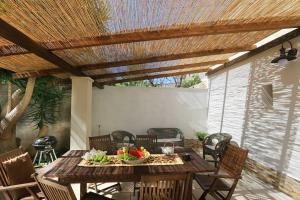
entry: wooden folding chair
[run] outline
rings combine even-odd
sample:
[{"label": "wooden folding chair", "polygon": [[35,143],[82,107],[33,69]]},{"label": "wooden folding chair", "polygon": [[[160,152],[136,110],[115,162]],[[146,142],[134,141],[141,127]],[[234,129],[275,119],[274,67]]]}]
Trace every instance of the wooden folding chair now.
[{"label": "wooden folding chair", "polygon": [[184,174],[163,175],[147,176],[142,176],[141,179],[141,185],[139,193],[139,200],[184,200],[188,199],[189,188],[191,185],[192,178],[192,174],[188,173]]},{"label": "wooden folding chair", "polygon": [[3,166],[2,163],[9,160],[21,155],[25,153],[22,148],[18,148],[8,152],[4,153],[0,155],[0,192],[2,192],[6,200],[14,200],[14,198],[12,194],[11,193],[12,191],[20,189],[26,189],[28,192],[29,196],[25,198],[30,199],[41,199],[37,195],[32,189],[32,188],[37,186],[37,184],[36,182],[32,182],[14,185],[10,185],[7,175]]},{"label": "wooden folding chair", "polygon": [[[47,179],[40,176],[36,174],[33,175],[40,189],[44,194],[47,200],[76,200],[76,198],[74,193],[70,185],[71,184],[62,184],[56,181]],[[84,200],[112,200],[104,196],[96,194],[97,193],[87,193],[81,198]]]},{"label": "wooden folding chair", "polygon": [[[210,194],[216,199],[220,199],[228,200],[231,198],[239,179],[241,178],[241,174],[247,158],[248,150],[240,148],[236,145],[228,144],[226,147],[224,154],[218,166],[216,173],[212,174],[196,174],[195,179],[204,191],[199,200],[205,200],[206,194]],[[221,193],[221,192],[225,192],[225,195]],[[232,182],[233,183],[229,183],[228,180]]]},{"label": "wooden folding chair", "polygon": [[107,151],[108,154],[115,154],[116,150],[113,143],[111,139],[111,137],[108,133],[108,135],[103,135],[99,136],[89,137],[89,145],[90,149],[94,149],[93,148],[97,150]]},{"label": "wooden folding chair", "polygon": [[152,153],[155,152],[155,151],[157,147],[157,136],[155,135],[136,135],[135,142],[137,147],[142,146],[148,150],[148,151]]},{"label": "wooden folding chair", "polygon": [[[116,149],[111,139],[111,137],[108,133],[108,135],[103,135],[99,136],[89,137],[89,145],[90,149],[94,149],[93,148],[97,150],[107,151],[108,154],[112,154],[111,155],[116,153]],[[122,189],[120,183],[115,183],[105,188],[105,190],[116,187],[120,190]],[[99,191],[97,185],[97,183],[94,184],[89,186],[90,188],[95,189],[95,190],[98,194]]]},{"label": "wooden folding chair", "polygon": [[[138,147],[142,146],[147,149],[150,153],[155,153],[157,146],[157,136],[155,135],[136,135],[135,142],[136,146]],[[133,194],[135,197],[135,193],[140,187],[136,184],[138,183],[134,182]]]}]

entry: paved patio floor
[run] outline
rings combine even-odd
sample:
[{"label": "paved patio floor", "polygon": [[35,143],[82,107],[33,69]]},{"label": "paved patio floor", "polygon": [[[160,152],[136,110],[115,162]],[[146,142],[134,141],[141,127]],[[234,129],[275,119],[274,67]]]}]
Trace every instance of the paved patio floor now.
[{"label": "paved patio floor", "polygon": [[[277,190],[272,186],[267,184],[255,177],[255,174],[244,172],[243,175],[243,179],[239,181],[239,182],[232,199],[235,200],[293,200],[294,198],[288,196],[288,195]],[[122,191],[118,191],[114,189],[107,191],[99,193],[103,194],[108,197],[112,198],[116,200],[136,200],[137,198],[133,194],[133,183],[122,183]],[[194,180],[193,189],[193,199],[198,200],[202,192],[198,185]],[[78,199],[79,195],[79,185],[77,184],[72,185],[72,186]],[[206,199],[209,200],[214,199],[208,195]],[[102,189],[100,185],[98,189]],[[93,189],[88,191],[94,191]],[[102,186],[105,187],[105,185]]]}]

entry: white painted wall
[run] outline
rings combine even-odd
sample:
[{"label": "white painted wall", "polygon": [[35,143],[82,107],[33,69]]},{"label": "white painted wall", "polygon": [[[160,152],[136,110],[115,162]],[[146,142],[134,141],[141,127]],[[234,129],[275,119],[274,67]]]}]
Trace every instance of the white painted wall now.
[{"label": "white painted wall", "polygon": [[[101,89],[93,88],[92,125],[92,131],[93,135],[108,134],[115,130],[126,130],[134,134],[145,134],[147,129],[153,127],[175,127],[182,130],[186,138],[194,138],[194,132],[200,130],[207,130],[207,90],[188,88],[152,88],[124,87],[105,87],[105,89]],[[100,132],[98,127],[100,123]]]},{"label": "white painted wall", "polygon": [[[235,140],[250,150],[250,158],[294,178],[300,181],[300,77],[300,59],[290,62],[286,67],[270,64],[271,60],[278,55],[280,46],[278,46],[239,63],[232,67],[222,71],[209,77],[210,81],[210,91],[208,115],[208,132],[211,133],[221,130],[232,134]],[[265,108],[262,99],[262,85],[273,83],[273,108]],[[300,37],[292,41],[294,46],[300,50]],[[226,75],[228,81],[226,85]]]}]

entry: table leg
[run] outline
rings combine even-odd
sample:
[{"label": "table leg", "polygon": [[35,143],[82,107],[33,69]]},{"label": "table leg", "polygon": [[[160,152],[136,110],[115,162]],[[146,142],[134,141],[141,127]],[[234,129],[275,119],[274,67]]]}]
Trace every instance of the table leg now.
[{"label": "table leg", "polygon": [[81,200],[86,193],[87,191],[87,183],[80,183],[80,198]]},{"label": "table leg", "polygon": [[192,196],[193,188],[192,190],[193,186],[193,178],[192,178],[189,183],[188,186],[188,197],[187,195],[188,200],[192,200]]}]

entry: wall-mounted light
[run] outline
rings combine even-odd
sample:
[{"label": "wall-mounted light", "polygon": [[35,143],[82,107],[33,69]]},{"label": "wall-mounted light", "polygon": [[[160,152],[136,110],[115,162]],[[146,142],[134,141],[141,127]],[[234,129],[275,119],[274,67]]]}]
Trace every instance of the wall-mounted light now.
[{"label": "wall-mounted light", "polygon": [[287,49],[283,47],[283,43],[281,49],[278,51],[280,51],[280,55],[272,60],[271,63],[278,63],[279,65],[283,65],[283,66],[287,64],[289,62],[287,61],[295,60],[297,58],[297,54],[298,50],[297,49],[292,47],[292,43],[290,41],[286,41],[290,44],[290,48],[287,52],[286,50]]}]

